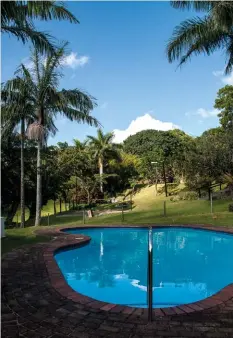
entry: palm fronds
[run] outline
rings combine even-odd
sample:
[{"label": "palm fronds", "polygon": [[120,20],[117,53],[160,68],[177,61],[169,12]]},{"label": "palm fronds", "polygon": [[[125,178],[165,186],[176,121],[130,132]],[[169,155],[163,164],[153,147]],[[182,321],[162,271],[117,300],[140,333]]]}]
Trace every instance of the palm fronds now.
[{"label": "palm fronds", "polygon": [[1,28],[2,32],[10,34],[14,36],[25,44],[27,41],[31,41],[34,46],[42,53],[47,52],[53,54],[56,49],[52,36],[45,32],[37,31],[32,20],[37,19],[45,21],[53,20],[66,20],[75,24],[79,23],[78,19],[68,10],[63,2],[51,1],[45,1],[41,2],[35,1],[1,1]]},{"label": "palm fronds", "polygon": [[176,27],[171,38],[168,42],[166,52],[169,62],[179,61],[179,66],[185,63],[193,55],[198,55],[203,53],[209,55],[215,51],[221,49],[225,50],[227,57],[227,62],[225,72],[228,73],[232,70],[233,60],[233,36],[232,32],[233,24],[233,3],[229,1],[172,1],[172,5],[174,8],[185,9],[189,9],[194,8],[195,10],[207,12],[207,15],[202,18],[197,17],[195,18],[186,20]]}]

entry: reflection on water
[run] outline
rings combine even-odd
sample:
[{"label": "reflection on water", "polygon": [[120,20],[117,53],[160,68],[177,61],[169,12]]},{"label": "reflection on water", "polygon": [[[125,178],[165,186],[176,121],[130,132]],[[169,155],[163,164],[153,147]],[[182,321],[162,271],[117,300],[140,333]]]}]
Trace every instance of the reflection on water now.
[{"label": "reflection on water", "polygon": [[[103,229],[71,230],[72,233],[82,233],[92,238],[90,244],[80,248],[63,251],[56,254],[55,258],[68,283],[74,290],[99,300],[120,304],[125,304],[133,306],[147,306],[147,263],[148,231],[144,229],[119,229]],[[174,228],[153,229],[153,299],[154,307],[162,307],[193,302],[208,297],[233,281],[233,236],[225,234],[198,230]]]}]

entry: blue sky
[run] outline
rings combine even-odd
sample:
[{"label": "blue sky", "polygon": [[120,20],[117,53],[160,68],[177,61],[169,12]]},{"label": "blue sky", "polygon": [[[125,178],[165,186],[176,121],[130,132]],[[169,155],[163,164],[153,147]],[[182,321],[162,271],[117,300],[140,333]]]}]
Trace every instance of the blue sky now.
[{"label": "blue sky", "polygon": [[[174,10],[168,2],[68,2],[68,7],[77,17],[80,21],[80,25],[74,25],[67,22],[37,22],[37,29],[48,31],[60,41],[66,40],[70,41],[69,50],[70,55],[64,68],[64,77],[61,82],[61,88],[79,88],[87,91],[98,99],[98,107],[93,111],[93,115],[99,119],[105,131],[120,130],[125,132],[115,132],[120,138],[151,125],[154,129],[158,125],[163,129],[176,125],[181,127],[184,131],[193,135],[199,135],[205,130],[218,125],[218,119],[213,108],[214,102],[218,89],[228,83],[232,84],[233,77],[224,77],[221,72],[224,68],[225,56],[221,53],[215,53],[209,57],[201,56],[195,57],[180,69],[177,69],[177,63],[169,64],[166,58],[165,51],[166,43],[172,33],[174,27],[183,20],[198,14],[193,12]],[[11,78],[17,66],[29,56],[29,44],[25,45],[15,39],[4,34],[2,38],[2,81]],[[53,144],[59,141],[67,141],[71,143],[73,138],[84,139],[87,134],[95,134],[95,128],[77,124],[60,117],[56,122],[59,132],[49,143]],[[169,122],[166,126],[161,122]],[[133,120],[130,129],[127,129]]]}]

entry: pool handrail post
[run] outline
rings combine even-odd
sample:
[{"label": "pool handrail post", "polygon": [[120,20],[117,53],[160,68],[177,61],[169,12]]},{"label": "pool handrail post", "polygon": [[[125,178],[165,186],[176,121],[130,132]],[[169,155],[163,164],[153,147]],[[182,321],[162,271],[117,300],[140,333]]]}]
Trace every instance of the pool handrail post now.
[{"label": "pool handrail post", "polygon": [[148,230],[148,281],[147,285],[148,299],[148,321],[151,322],[152,322],[153,304],[153,250],[152,231],[152,227],[150,226]]}]

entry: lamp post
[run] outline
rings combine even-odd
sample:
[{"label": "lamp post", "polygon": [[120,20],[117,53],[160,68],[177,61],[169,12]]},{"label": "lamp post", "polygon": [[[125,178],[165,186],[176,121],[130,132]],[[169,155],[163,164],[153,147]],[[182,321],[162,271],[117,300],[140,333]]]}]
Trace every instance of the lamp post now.
[{"label": "lamp post", "polygon": [[155,196],[157,196],[157,181],[158,177],[157,170],[157,163],[159,162],[151,162],[151,164],[155,164],[156,166],[155,165],[156,170],[156,174],[155,187]]}]

